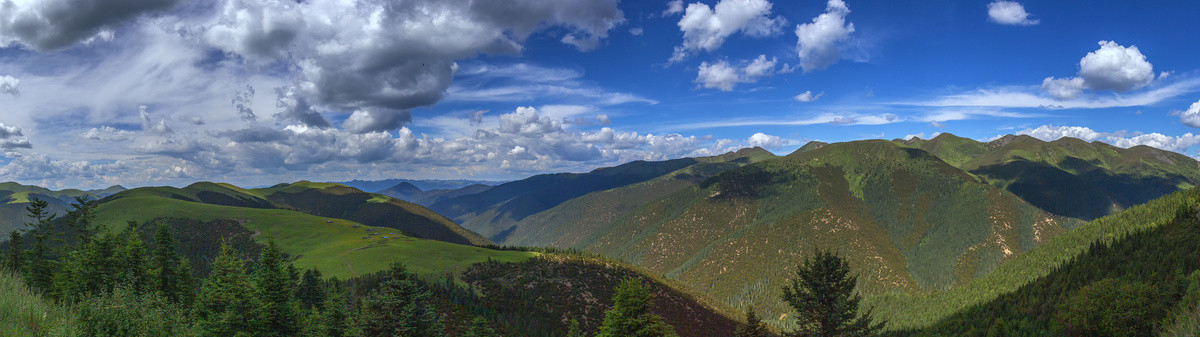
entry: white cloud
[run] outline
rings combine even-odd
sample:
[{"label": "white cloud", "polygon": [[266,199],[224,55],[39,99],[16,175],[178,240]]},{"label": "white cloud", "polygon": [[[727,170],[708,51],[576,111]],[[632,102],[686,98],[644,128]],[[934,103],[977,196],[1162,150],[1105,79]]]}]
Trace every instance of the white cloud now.
[{"label": "white cloud", "polygon": [[1049,95],[1059,100],[1071,100],[1076,98],[1082,93],[1083,89],[1124,92],[1143,88],[1154,80],[1155,76],[1152,66],[1136,46],[1125,47],[1111,41],[1099,41],[1100,49],[1089,53],[1080,60],[1080,69],[1077,77],[1058,79],[1049,76],[1043,81],[1042,90]]},{"label": "white cloud", "polygon": [[752,135],[747,139],[747,144],[751,146],[766,148],[777,148],[794,144],[795,142],[777,136],[769,135],[760,132]]},{"label": "white cloud", "polygon": [[[689,4],[684,15],[678,23],[679,28],[684,34],[683,44],[675,49],[671,62],[678,62],[690,55],[700,51],[712,52],[718,49],[729,36],[739,32],[754,37],[770,36],[778,33],[785,21],[782,17],[771,18],[772,4],[766,0],[722,0],[713,7],[700,3]],[[668,12],[675,8],[671,7]]]},{"label": "white cloud", "polygon": [[1046,77],[1041,86],[1041,90],[1052,97],[1059,100],[1071,100],[1076,98],[1081,94],[1084,87],[1084,80],[1079,77],[1057,79],[1053,77]]},{"label": "white cloud", "polygon": [[20,91],[19,90],[20,80],[14,77],[5,75],[7,76],[0,76],[0,94],[14,95],[18,95]]},{"label": "white cloud", "polygon": [[120,141],[131,140],[134,136],[134,132],[119,129],[109,126],[102,126],[96,127],[90,129],[83,134],[83,138],[100,141]]},{"label": "white cloud", "polygon": [[148,111],[149,106],[144,105],[139,106],[139,113],[143,131],[157,133],[161,134],[174,132],[170,127],[166,125],[166,120],[162,118],[154,119]]},{"label": "white cloud", "polygon": [[522,63],[507,65],[491,65],[470,63],[463,66],[455,75],[455,84],[448,89],[446,102],[507,102],[522,103],[537,100],[568,104],[588,103],[607,106],[633,103],[658,104],[655,100],[628,93],[614,92],[600,88],[579,79],[584,75],[580,71],[564,68],[552,68]]},{"label": "white cloud", "polygon": [[672,0],[668,2],[667,9],[663,11],[662,15],[672,15],[681,13],[684,11],[683,0]]},{"label": "white cloud", "polygon": [[634,36],[639,36],[643,35],[644,31],[644,29],[640,27],[629,28],[629,33]]},{"label": "white cloud", "polygon": [[1180,116],[1181,121],[1186,125],[1194,127],[1200,128],[1200,101],[1191,104],[1188,109],[1181,111],[1177,111],[1171,114]]},{"label": "white cloud", "polygon": [[381,109],[362,109],[354,112],[342,124],[343,129],[355,133],[361,133],[385,131],[389,131],[398,129],[405,124],[411,121],[411,114],[407,111],[393,111]]},{"label": "white cloud", "polygon": [[32,146],[28,139],[24,135],[22,130],[20,127],[7,125],[3,123],[0,123],[0,152],[3,152],[7,156],[16,156],[16,150],[32,148]]},{"label": "white cloud", "polygon": [[797,102],[812,102],[817,100],[824,94],[822,93],[814,94],[810,91],[806,91],[793,97]]},{"label": "white cloud", "polygon": [[855,29],[853,23],[846,22],[846,16],[851,12],[843,0],[829,0],[827,5],[826,12],[813,19],[811,23],[797,25],[795,32],[798,38],[797,47],[801,67],[805,73],[826,68],[835,63],[841,58],[838,43],[848,39]]},{"label": "white cloud", "polygon": [[1039,20],[1030,18],[1030,14],[1026,12],[1023,6],[1019,3],[1012,1],[1006,1],[1000,0],[988,4],[988,13],[990,20],[998,24],[1011,25],[1020,25],[1025,26],[1038,24]]},{"label": "white cloud", "polygon": [[1093,97],[1082,96],[1076,99],[1065,100],[1039,95],[1035,88],[1009,87],[978,89],[939,97],[929,101],[919,102],[898,102],[897,104],[917,105],[922,106],[963,107],[1031,108],[1060,109],[1090,109],[1120,107],[1149,106],[1200,89],[1200,78],[1191,78],[1143,91],[1124,95]]},{"label": "white cloud", "polygon": [[1075,126],[1065,126],[1043,125],[1037,128],[1021,130],[1016,134],[1027,135],[1046,141],[1051,141],[1066,137],[1076,138],[1086,141],[1101,141],[1122,148],[1128,148],[1143,145],[1174,152],[1181,152],[1196,145],[1200,144],[1200,135],[1189,133],[1174,137],[1156,133],[1131,133],[1123,131],[1108,133],[1098,132],[1087,127]]},{"label": "white cloud", "polygon": [[776,58],[767,59],[765,55],[761,55],[757,58],[740,67],[731,64],[723,60],[712,63],[702,62],[699,67],[697,77],[694,82],[705,88],[717,89],[724,91],[732,91],[740,83],[755,83],[762,77],[769,76],[775,73]]}]

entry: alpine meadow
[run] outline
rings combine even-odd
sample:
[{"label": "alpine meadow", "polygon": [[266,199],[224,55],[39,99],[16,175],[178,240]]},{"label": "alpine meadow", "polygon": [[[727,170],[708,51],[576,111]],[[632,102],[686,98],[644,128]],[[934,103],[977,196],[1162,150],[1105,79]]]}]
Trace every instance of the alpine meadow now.
[{"label": "alpine meadow", "polygon": [[0,4],[0,337],[575,337],[1200,336],[1200,62],[1200,37],[1185,26],[1200,14],[1200,2],[978,0],[974,1],[748,0],[11,0]]}]

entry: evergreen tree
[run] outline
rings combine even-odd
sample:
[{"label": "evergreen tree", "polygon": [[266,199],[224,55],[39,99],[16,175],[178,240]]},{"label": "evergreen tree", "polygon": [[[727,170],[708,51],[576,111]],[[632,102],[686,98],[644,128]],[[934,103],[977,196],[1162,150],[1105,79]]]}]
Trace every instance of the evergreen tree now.
[{"label": "evergreen tree", "polygon": [[116,261],[121,270],[116,280],[130,291],[140,295],[152,289],[152,283],[148,258],[147,248],[139,233],[139,224],[135,221],[129,221],[124,231],[124,238],[122,247],[117,252]]},{"label": "evergreen tree", "polygon": [[498,335],[492,327],[490,322],[485,318],[481,316],[476,316],[472,321],[470,326],[464,337],[497,337]]},{"label": "evergreen tree", "polygon": [[767,337],[769,333],[765,325],[757,315],[752,307],[747,309],[746,318],[746,322],[738,325],[735,336],[739,337]]},{"label": "evergreen tree", "polygon": [[604,320],[596,337],[643,337],[678,336],[673,328],[664,321],[662,317],[651,312],[652,304],[652,295],[649,288],[640,281],[634,278],[626,278],[615,289],[616,293],[613,298],[613,307],[606,311]]},{"label": "evergreen tree", "polygon": [[333,337],[338,337],[349,336],[351,331],[351,317],[347,310],[347,305],[344,294],[337,282],[334,282],[335,287],[325,299],[322,312],[325,331],[324,336]]},{"label": "evergreen tree", "polygon": [[91,237],[93,233],[97,233],[101,231],[92,231],[91,225],[95,217],[95,211],[96,201],[86,196],[77,196],[74,203],[71,204],[72,208],[67,214],[66,219],[66,223],[75,233],[80,243],[86,242]]},{"label": "evergreen tree", "polygon": [[154,238],[156,248],[154,252],[151,265],[154,271],[154,287],[159,292],[170,302],[190,305],[192,298],[194,283],[190,268],[186,266],[187,261],[178,255],[176,242],[169,229],[168,225],[164,223],[157,227]]},{"label": "evergreen tree", "polygon": [[869,336],[878,335],[885,322],[873,324],[870,312],[859,315],[859,304],[861,297],[853,292],[857,283],[856,277],[849,274],[850,267],[849,263],[832,252],[820,251],[814,256],[806,259],[798,268],[795,279],[791,280],[791,284],[783,287],[783,298],[797,313],[797,329],[790,334],[796,336]]},{"label": "evergreen tree", "polygon": [[10,238],[8,246],[8,253],[6,263],[6,267],[15,273],[21,272],[24,268],[24,260],[23,258],[25,254],[23,247],[22,237],[18,231],[14,230],[9,233]]},{"label": "evergreen tree", "polygon": [[408,273],[401,263],[393,263],[387,273],[387,278],[363,300],[363,328],[366,336],[400,336],[413,337],[440,336],[442,330],[438,325],[436,313],[430,305],[431,291],[413,275]]},{"label": "evergreen tree", "polygon": [[217,257],[213,261],[209,276],[205,280],[198,298],[195,311],[201,327],[207,336],[252,336],[255,331],[253,329],[258,319],[255,315],[258,305],[257,298],[253,293],[253,287],[247,274],[244,262],[239,258],[237,253],[227,242],[223,242]]},{"label": "evergreen tree", "polygon": [[261,251],[258,267],[255,272],[255,293],[261,305],[259,317],[263,319],[260,332],[261,336],[292,336],[298,333],[301,327],[299,323],[301,316],[295,296],[295,284],[289,272],[283,265],[283,255],[273,239],[269,239],[267,246]]},{"label": "evergreen tree", "polygon": [[51,259],[49,248],[46,242],[49,225],[57,216],[47,213],[48,202],[34,197],[26,208],[29,217],[34,220],[34,245],[29,254],[29,260],[27,264],[29,283],[33,287],[47,293],[53,292],[54,278],[56,271],[56,264]]},{"label": "evergreen tree", "polygon": [[580,326],[579,321],[573,318],[570,323],[566,337],[586,337],[585,333]]},{"label": "evergreen tree", "polygon": [[322,309],[326,295],[322,286],[320,270],[312,269],[307,269],[303,274],[297,291],[297,295],[305,310],[315,308]]}]

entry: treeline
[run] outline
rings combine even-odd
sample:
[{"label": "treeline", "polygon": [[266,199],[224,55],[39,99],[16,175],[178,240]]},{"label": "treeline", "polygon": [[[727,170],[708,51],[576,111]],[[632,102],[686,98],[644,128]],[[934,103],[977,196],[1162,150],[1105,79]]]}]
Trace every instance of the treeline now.
[{"label": "treeline", "polygon": [[1030,336],[1147,336],[1152,335],[1195,336],[1200,330],[1200,225],[1192,204],[1184,203],[1174,212],[1175,220],[1165,225],[1127,234],[1114,240],[1095,241],[1083,254],[1071,259],[1050,273],[990,302],[966,309],[927,329],[908,332],[927,335]]}]

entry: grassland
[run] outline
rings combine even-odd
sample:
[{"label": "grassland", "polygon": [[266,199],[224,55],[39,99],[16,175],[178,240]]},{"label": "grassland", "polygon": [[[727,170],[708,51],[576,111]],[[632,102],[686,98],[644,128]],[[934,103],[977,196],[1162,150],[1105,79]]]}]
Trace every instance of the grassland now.
[{"label": "grassland", "polygon": [[28,336],[47,337],[76,336],[76,318],[73,312],[64,307],[56,305],[51,301],[32,291],[19,277],[0,270],[0,336],[23,337]]},{"label": "grassland", "polygon": [[290,255],[296,257],[295,264],[301,268],[317,268],[330,277],[346,278],[384,270],[393,260],[405,263],[411,271],[431,277],[440,276],[444,273],[464,270],[468,265],[489,260],[502,261],[520,261],[533,257],[535,253],[499,251],[478,247],[407,237],[390,228],[365,226],[352,221],[315,216],[295,211],[278,209],[262,209],[206,204],[165,197],[153,194],[145,195],[127,194],[101,204],[97,210],[97,220],[111,228],[119,228],[128,220],[143,222],[158,218],[173,217],[200,220],[231,219],[240,221],[244,227],[257,233],[256,240],[263,242],[270,236]]}]

